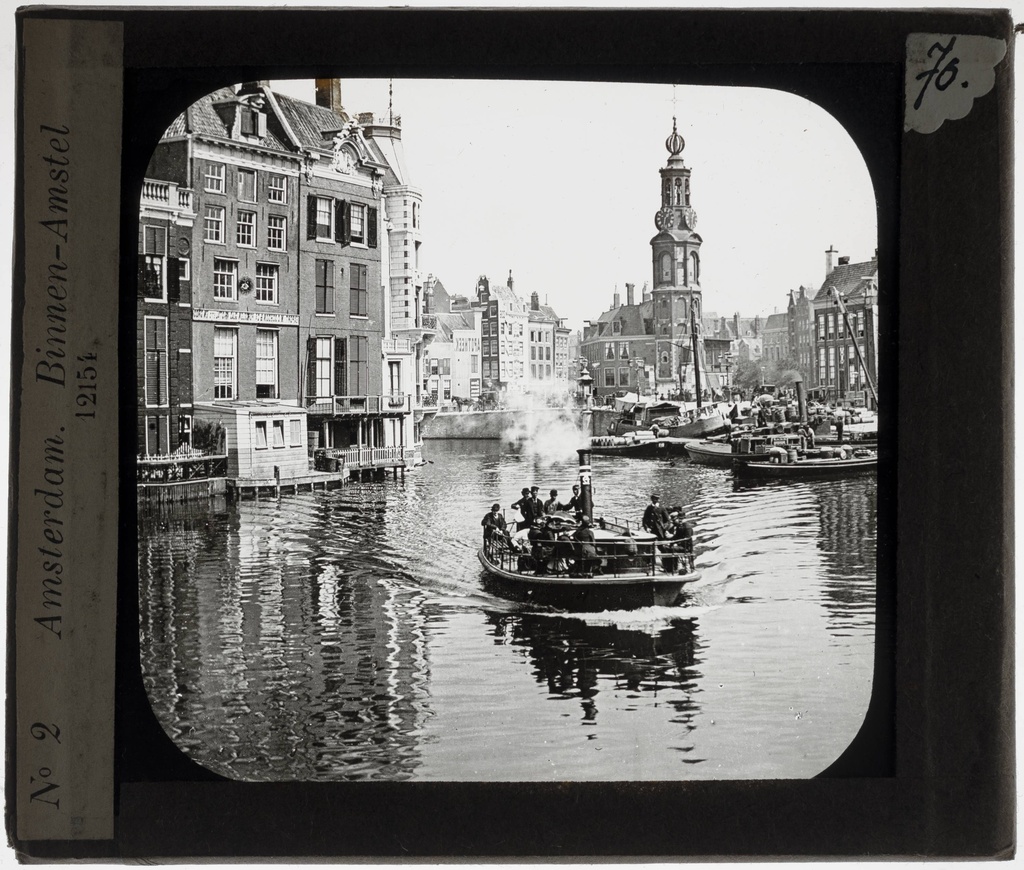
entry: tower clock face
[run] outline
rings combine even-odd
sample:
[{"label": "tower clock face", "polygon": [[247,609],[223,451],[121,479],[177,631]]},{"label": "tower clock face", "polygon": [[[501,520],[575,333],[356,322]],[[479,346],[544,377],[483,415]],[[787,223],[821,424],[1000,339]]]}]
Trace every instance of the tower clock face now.
[{"label": "tower clock face", "polygon": [[683,220],[688,229],[694,229],[697,222],[697,214],[695,210],[687,206],[682,210]]},{"label": "tower clock face", "polygon": [[675,211],[669,207],[664,207],[657,212],[655,216],[655,224],[658,230],[669,230],[675,226],[676,218]]}]

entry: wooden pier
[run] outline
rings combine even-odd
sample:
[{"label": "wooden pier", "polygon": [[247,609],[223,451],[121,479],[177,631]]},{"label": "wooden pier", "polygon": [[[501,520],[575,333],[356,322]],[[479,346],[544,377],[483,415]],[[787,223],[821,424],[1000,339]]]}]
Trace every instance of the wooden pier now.
[{"label": "wooden pier", "polygon": [[296,493],[302,491],[328,490],[338,488],[351,481],[381,479],[390,471],[396,479],[405,475],[405,466],[395,466],[390,468],[378,467],[354,468],[344,467],[336,471],[313,471],[303,475],[297,475],[282,479],[269,478],[259,479],[227,479],[227,497],[233,500],[242,500],[248,498],[258,500],[262,497],[278,498],[283,494]]}]

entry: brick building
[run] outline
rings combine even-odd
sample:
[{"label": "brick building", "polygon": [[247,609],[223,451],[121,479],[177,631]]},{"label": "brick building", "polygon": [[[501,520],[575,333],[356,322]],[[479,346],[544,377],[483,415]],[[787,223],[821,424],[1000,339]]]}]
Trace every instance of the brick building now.
[{"label": "brick building", "polygon": [[145,179],[143,185],[140,207],[137,321],[137,451],[142,456],[162,456],[191,445],[193,425],[192,360],[191,261],[195,215],[192,189],[172,183]]}]

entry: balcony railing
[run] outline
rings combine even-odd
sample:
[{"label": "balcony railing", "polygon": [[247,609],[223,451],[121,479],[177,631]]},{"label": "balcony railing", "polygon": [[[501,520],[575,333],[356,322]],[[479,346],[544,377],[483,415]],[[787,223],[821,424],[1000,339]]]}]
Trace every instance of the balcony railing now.
[{"label": "balcony railing", "polygon": [[375,396],[352,396],[306,397],[306,407],[309,415],[336,416],[363,415],[389,413],[411,413],[411,396],[402,392],[389,395]]},{"label": "balcony railing", "polygon": [[137,483],[172,483],[194,481],[227,476],[227,455],[206,455],[199,451],[183,450],[171,455],[153,456],[141,456],[137,458]]},{"label": "balcony railing", "polygon": [[382,340],[382,351],[385,353],[412,353],[412,343],[409,339],[401,338],[391,338]]},{"label": "balcony railing", "polygon": [[144,180],[142,194],[142,204],[156,204],[191,211],[192,207],[192,190],[181,188],[175,183],[149,180]]},{"label": "balcony railing", "polygon": [[332,448],[316,450],[315,461],[317,466],[335,463],[338,470],[375,468],[398,467],[406,465],[406,448],[401,446],[369,447]]}]

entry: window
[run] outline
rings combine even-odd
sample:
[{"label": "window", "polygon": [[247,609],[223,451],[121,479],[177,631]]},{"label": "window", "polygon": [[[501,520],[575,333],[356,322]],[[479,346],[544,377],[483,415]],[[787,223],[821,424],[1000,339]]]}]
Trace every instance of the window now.
[{"label": "window", "polygon": [[334,275],[335,263],[330,260],[315,260],[315,310],[317,314],[334,314],[335,310],[334,289]]},{"label": "window", "polygon": [[286,446],[285,441],[285,420],[273,420],[273,446],[276,448],[283,448]]},{"label": "window", "polygon": [[237,298],[236,294],[238,265],[237,261],[217,258],[214,261],[214,271],[213,294],[214,299],[233,300]]},{"label": "window", "polygon": [[666,252],[663,252],[660,258],[660,271],[661,283],[671,283],[672,279],[672,259],[670,254]]},{"label": "window", "polygon": [[614,388],[616,383],[615,379],[616,373],[615,368],[606,368],[605,371],[605,386]]},{"label": "window", "polygon": [[286,250],[286,217],[275,215],[270,215],[267,219],[267,245],[268,249],[282,251]]},{"label": "window", "polygon": [[256,231],[256,216],[255,212],[245,211],[239,211],[236,224],[236,240],[238,245],[246,247],[255,247]]},{"label": "window", "polygon": [[355,264],[350,267],[350,315],[357,316],[367,316],[367,266],[360,264]]},{"label": "window", "polygon": [[225,208],[216,206],[206,206],[204,212],[204,241],[209,242],[220,243],[224,243],[224,222]]},{"label": "window", "polygon": [[825,347],[819,348],[818,371],[818,379],[819,383],[824,383],[826,379],[826,356]]},{"label": "window", "polygon": [[243,108],[241,113],[240,124],[240,131],[242,135],[263,138],[266,134],[266,114],[262,112],[249,108]]},{"label": "window", "polygon": [[490,322],[485,319],[482,323],[482,335],[485,337],[489,337],[490,333]]},{"label": "window", "polygon": [[354,396],[365,395],[368,388],[367,378],[368,374],[368,338],[364,336],[352,336],[348,339],[350,360],[349,375],[349,394]]},{"label": "window", "polygon": [[615,360],[615,344],[610,342],[605,344],[605,360]]},{"label": "window", "polygon": [[328,337],[317,337],[316,341],[315,374],[315,395],[319,397],[326,397],[333,395],[332,384],[332,339]]},{"label": "window", "polygon": [[179,273],[179,280],[190,280],[190,260],[183,257],[178,259]]},{"label": "window", "polygon": [[293,446],[302,446],[302,435],[301,420],[293,419],[289,421],[290,423],[290,444]]},{"label": "window", "polygon": [[168,405],[167,392],[167,318],[146,317],[144,333],[145,361],[145,403],[147,407],[164,407]]},{"label": "window", "polygon": [[225,165],[217,163],[207,163],[204,175],[204,190],[208,192],[221,193],[225,193]]},{"label": "window", "polygon": [[142,230],[143,254],[143,262],[142,266],[144,291],[145,298],[165,299],[165,273],[166,239],[167,232],[164,227],[144,226]]},{"label": "window", "polygon": [[265,449],[268,447],[267,434],[267,421],[255,421],[255,431],[256,441],[255,445],[257,449]]},{"label": "window", "polygon": [[478,364],[479,366],[479,359],[476,354],[472,354],[470,360],[471,370],[471,374],[479,374]]},{"label": "window", "polygon": [[274,330],[256,329],[256,399],[278,398],[278,332]]},{"label": "window", "polygon": [[819,314],[817,318],[817,338],[820,342],[825,340],[825,314]]},{"label": "window", "polygon": [[236,368],[237,346],[237,330],[233,329],[215,327],[214,332],[214,399],[232,399],[236,397]]},{"label": "window", "polygon": [[532,345],[530,349],[531,353],[531,360],[536,360],[537,358],[537,348],[533,346]]},{"label": "window", "polygon": [[272,203],[286,203],[287,199],[287,189],[285,176],[274,174],[269,174],[267,184],[268,201]]},{"label": "window", "polygon": [[864,315],[863,311],[857,311],[856,314],[856,326],[857,334],[860,338],[864,336]]},{"label": "window", "polygon": [[277,292],[279,267],[275,264],[256,263],[255,297],[258,302],[276,304],[278,300]]},{"label": "window", "polygon": [[334,215],[333,200],[321,197],[315,197],[315,239],[321,239],[332,240],[334,237]]},{"label": "window", "polygon": [[836,317],[834,313],[828,315],[828,333],[827,335],[828,339],[833,339],[835,336],[835,325]]},{"label": "window", "polygon": [[620,367],[618,370],[618,382],[620,387],[629,387],[630,378],[629,377],[630,369],[627,367]]},{"label": "window", "polygon": [[252,170],[238,169],[238,200],[244,202],[256,202],[256,172]]},{"label": "window", "polygon": [[835,346],[831,346],[827,348],[828,354],[828,384],[835,384]]},{"label": "window", "polygon": [[350,240],[354,243],[364,244],[366,241],[366,209],[364,205],[353,203],[350,208]]},{"label": "window", "polygon": [[389,391],[391,396],[397,396],[402,393],[401,370],[401,363],[396,361],[391,361],[388,363],[389,379]]}]

